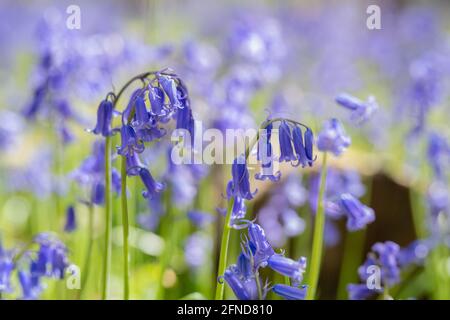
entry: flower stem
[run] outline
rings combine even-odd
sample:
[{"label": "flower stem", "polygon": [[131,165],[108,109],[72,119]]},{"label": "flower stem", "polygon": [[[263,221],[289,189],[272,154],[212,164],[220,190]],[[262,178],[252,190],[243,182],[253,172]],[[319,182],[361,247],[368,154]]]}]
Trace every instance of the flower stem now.
[{"label": "flower stem", "polygon": [[102,299],[105,300],[107,299],[108,291],[108,286],[110,269],[111,259],[111,239],[112,219],[112,215],[111,178],[111,137],[107,136],[105,139],[105,229],[104,250],[103,263],[102,286]]},{"label": "flower stem", "polygon": [[[223,231],[222,236],[220,253],[218,271],[218,277],[223,276],[227,265],[228,248],[230,237],[230,232],[231,230],[230,225],[232,209],[234,204],[234,197],[232,197],[229,202]],[[223,281],[217,281],[215,299],[218,300],[223,300],[224,296],[224,285]]]},{"label": "flower stem", "polygon": [[128,215],[127,192],[127,181],[126,162],[126,158],[122,156],[121,163],[121,195],[122,217],[123,243],[123,269],[124,275],[123,273],[124,289],[123,287],[124,300],[129,300],[129,241],[129,220]]},{"label": "flower stem", "polygon": [[318,198],[317,211],[315,219],[315,225],[313,237],[312,251],[312,255],[310,267],[309,280],[309,287],[307,294],[307,300],[313,300],[316,294],[320,271],[323,247],[323,242],[325,221],[324,202],[323,203],[325,192],[326,186],[327,164],[327,154],[326,151],[323,155],[321,171],[320,187],[319,192]]},{"label": "flower stem", "polygon": [[89,275],[93,245],[94,237],[94,208],[93,204],[89,204],[88,209],[88,213],[89,217],[88,218],[88,245],[84,262],[84,266],[82,270],[83,273],[81,287],[77,297],[79,299],[81,298],[86,286]]}]

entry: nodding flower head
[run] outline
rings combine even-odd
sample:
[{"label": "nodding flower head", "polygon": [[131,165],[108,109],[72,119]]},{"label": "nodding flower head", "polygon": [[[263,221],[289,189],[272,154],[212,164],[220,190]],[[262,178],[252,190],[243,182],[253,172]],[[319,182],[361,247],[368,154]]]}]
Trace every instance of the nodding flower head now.
[{"label": "nodding flower head", "polygon": [[381,267],[381,273],[382,279],[385,284],[390,286],[395,284],[400,281],[400,271],[398,257],[399,259],[400,249],[399,245],[391,241],[387,241],[383,243],[377,243],[372,246],[372,251],[377,255],[379,264]]},{"label": "nodding flower head", "polygon": [[161,183],[154,180],[150,172],[150,171],[145,168],[140,168],[139,171],[139,175],[143,183],[146,188],[147,189],[142,192],[142,195],[146,198],[153,198],[153,197],[164,189],[164,184]]},{"label": "nodding flower head", "polygon": [[317,145],[320,150],[326,152],[331,152],[337,156],[341,154],[344,150],[350,146],[351,141],[350,137],[346,135],[345,131],[342,125],[338,120],[333,118],[326,122],[325,122],[322,130],[319,134],[317,140]]},{"label": "nodding flower head", "polygon": [[281,121],[279,128],[279,136],[280,154],[279,161],[281,162],[285,161],[289,162],[297,160],[297,158],[295,154],[294,155],[294,151],[292,143],[292,137],[291,130],[287,121]]},{"label": "nodding flower head", "polygon": [[229,198],[233,196],[237,196],[243,199],[251,200],[257,191],[252,193],[250,190],[249,173],[247,167],[246,159],[244,155],[241,155],[236,158],[233,163],[232,168],[232,179],[228,185],[227,191],[227,195]]},{"label": "nodding flower head", "polygon": [[278,254],[274,254],[268,258],[268,266],[275,271],[283,275],[291,278],[295,284],[300,284],[303,278],[303,274],[306,268],[306,258],[302,257],[297,261],[287,258],[282,255]]},{"label": "nodding flower head", "polygon": [[105,137],[111,135],[111,126],[113,114],[113,105],[111,101],[107,100],[103,100],[100,104],[97,111],[97,122],[96,127],[92,130],[94,134],[100,134]]},{"label": "nodding flower head", "polygon": [[64,273],[69,264],[67,253],[67,249],[63,243],[52,235],[45,233],[41,233],[35,237],[34,242],[38,243],[40,246],[37,257],[37,259],[33,261],[35,273],[40,276],[47,276],[62,279],[64,278]]},{"label": "nodding flower head", "polygon": [[363,123],[370,119],[373,114],[378,108],[378,104],[373,96],[369,96],[366,102],[362,101],[357,98],[345,93],[342,93],[336,97],[335,101],[340,105],[352,111],[351,116],[351,120],[357,124]]},{"label": "nodding flower head", "polygon": [[73,206],[72,205],[68,207],[66,213],[66,222],[64,227],[64,231],[69,233],[74,231],[76,228],[76,219],[75,210]]},{"label": "nodding flower head", "polygon": [[348,193],[340,194],[340,206],[344,212],[347,216],[347,229],[350,231],[354,231],[362,229],[368,224],[373,222],[375,219],[375,215],[373,209],[368,207],[363,204],[355,197]]},{"label": "nodding flower head", "polygon": [[142,164],[137,153],[132,153],[134,154],[127,155],[126,158],[126,171],[128,176],[135,176],[139,175],[139,169],[144,166]]},{"label": "nodding flower head", "polygon": [[138,153],[142,153],[144,150],[144,145],[138,138],[135,131],[132,126],[128,125],[123,125],[121,129],[121,140],[122,144],[118,149],[118,154],[125,156],[133,155],[135,152]]},{"label": "nodding flower head", "polygon": [[304,137],[300,126],[296,125],[292,132],[294,149],[295,149],[297,159],[299,164],[301,164],[303,168],[307,165],[311,167],[315,159],[313,155],[313,133],[308,127],[305,132]]},{"label": "nodding flower head", "polygon": [[272,287],[272,291],[278,295],[288,300],[304,300],[306,296],[307,288],[306,286],[296,287],[291,286],[283,284],[276,284]]}]

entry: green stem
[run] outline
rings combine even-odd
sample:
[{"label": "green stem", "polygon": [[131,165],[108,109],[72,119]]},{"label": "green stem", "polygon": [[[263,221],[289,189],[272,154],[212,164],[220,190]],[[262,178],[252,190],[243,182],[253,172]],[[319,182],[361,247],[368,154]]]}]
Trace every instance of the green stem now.
[{"label": "green stem", "polygon": [[323,203],[325,192],[326,186],[327,164],[327,154],[326,151],[323,155],[321,171],[321,176],[319,193],[318,198],[317,211],[315,219],[315,225],[313,237],[312,251],[312,255],[310,267],[309,282],[309,288],[307,294],[307,300],[313,300],[316,294],[320,271],[323,247],[323,243],[325,220],[324,203]]},{"label": "green stem", "polygon": [[124,300],[129,300],[129,238],[129,225],[128,216],[127,193],[127,181],[126,162],[126,158],[122,156],[121,163],[121,194],[122,216],[123,244],[123,254],[124,272],[123,276],[124,286]]},{"label": "green stem", "polygon": [[112,250],[111,241],[112,217],[111,175],[111,137],[107,136],[105,139],[105,217],[105,229],[104,250],[103,263],[102,286],[102,299],[106,300],[108,296],[108,289],[109,277],[111,261],[111,248]]},{"label": "green stem", "polygon": [[78,299],[81,299],[83,293],[85,289],[89,275],[93,245],[94,241],[94,207],[91,203],[88,207],[88,232],[89,234],[88,245],[83,269],[82,270],[83,273],[81,286],[80,290],[78,294]]},{"label": "green stem", "polygon": [[[231,216],[232,210],[234,203],[234,197],[232,197],[229,202],[223,231],[222,236],[220,253],[219,260],[218,273],[218,277],[222,276],[224,275],[227,264],[228,246],[229,244],[231,227],[230,226]],[[223,281],[217,281],[215,299],[218,300],[223,300],[224,296],[224,285]]]}]

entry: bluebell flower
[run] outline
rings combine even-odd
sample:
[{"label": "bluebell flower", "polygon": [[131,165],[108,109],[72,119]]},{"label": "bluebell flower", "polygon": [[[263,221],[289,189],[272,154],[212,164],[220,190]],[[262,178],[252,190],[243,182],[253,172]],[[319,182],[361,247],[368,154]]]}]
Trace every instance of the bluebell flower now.
[{"label": "bluebell flower", "polygon": [[268,260],[271,256],[275,254],[274,250],[266,238],[265,233],[261,226],[255,223],[250,223],[248,227],[248,235],[250,240],[250,244],[254,246],[254,265],[255,269],[267,266]]},{"label": "bluebell flower", "polygon": [[261,172],[255,174],[255,179],[260,180],[270,180],[273,182],[279,181],[281,177],[281,171],[274,172],[273,151],[272,153],[271,135],[273,126],[271,122],[265,129],[261,130],[258,141],[257,156],[257,160],[261,162]]},{"label": "bluebell flower", "polygon": [[233,196],[237,196],[243,199],[250,200],[252,199],[256,192],[256,191],[252,193],[250,190],[249,173],[247,168],[246,159],[244,155],[239,155],[234,161],[232,165],[232,178],[231,183],[228,184],[227,196],[229,197]]},{"label": "bluebell flower", "polygon": [[139,175],[139,169],[143,166],[141,162],[137,153],[132,153],[134,154],[128,155],[126,157],[126,161],[127,175],[130,176],[135,176]]},{"label": "bluebell flower", "polygon": [[139,175],[142,181],[146,188],[147,189],[142,192],[142,195],[146,198],[151,198],[163,190],[164,186],[163,184],[154,180],[149,170],[145,168],[140,168],[139,173]]},{"label": "bluebell flower", "polygon": [[416,240],[414,241],[404,248],[401,249],[398,255],[398,262],[400,267],[403,268],[413,264],[418,265],[423,265],[430,252],[433,248],[432,242],[427,239],[422,240]]},{"label": "bluebell flower", "polygon": [[427,156],[429,162],[433,170],[435,177],[439,180],[444,180],[446,177],[446,173],[450,163],[450,147],[448,143],[443,136],[434,132],[429,135],[428,139]]},{"label": "bluebell flower", "polygon": [[372,246],[372,251],[377,254],[378,260],[381,267],[381,274],[384,284],[391,286],[399,282],[400,280],[400,269],[399,265],[398,260],[400,249],[399,245],[391,241],[387,241],[383,243],[377,243]]},{"label": "bluebell flower", "polygon": [[292,141],[292,137],[291,130],[288,123],[285,121],[281,121],[279,128],[279,138],[280,154],[279,161],[281,162],[285,161],[290,162],[297,160],[297,158],[294,152]]},{"label": "bluebell flower", "polygon": [[113,105],[111,101],[107,100],[103,100],[100,104],[98,108],[97,115],[97,123],[93,131],[94,134],[100,134],[105,137],[111,135],[111,127],[113,112]]},{"label": "bluebell flower", "polygon": [[158,116],[164,116],[168,113],[167,112],[164,107],[164,93],[159,87],[151,86],[151,84],[148,88],[148,97],[150,102],[151,110],[151,114]]},{"label": "bluebell flower", "polygon": [[121,129],[121,141],[122,145],[118,148],[118,154],[125,156],[131,155],[136,152],[141,154],[144,150],[144,145],[138,138],[134,129],[130,125],[126,125],[124,124]]},{"label": "bluebell flower", "polygon": [[168,98],[172,107],[175,108],[181,108],[183,107],[178,98],[178,93],[177,86],[178,88],[176,81],[170,76],[162,74],[161,73],[158,77],[158,81]]},{"label": "bluebell flower", "polygon": [[67,208],[66,213],[66,221],[64,229],[65,232],[73,232],[76,228],[77,227],[76,220],[75,210],[73,206],[71,205]]},{"label": "bluebell flower", "polygon": [[306,286],[299,287],[295,287],[283,284],[276,284],[272,287],[272,291],[278,295],[288,300],[304,300],[306,296],[307,289]]},{"label": "bluebell flower", "polygon": [[38,297],[42,289],[41,285],[36,285],[32,275],[27,273],[24,271],[20,270],[18,273],[19,282],[21,286],[22,290],[22,299],[27,300],[33,300],[38,299]]},{"label": "bluebell flower", "polygon": [[134,100],[135,112],[134,120],[132,122],[132,126],[137,129],[147,126],[147,125],[150,121],[150,115],[146,107],[145,102],[142,96],[141,95],[137,95]]},{"label": "bluebell flower", "polygon": [[373,96],[369,96],[368,100],[365,102],[357,98],[345,93],[342,93],[335,98],[336,102],[340,105],[352,111],[351,116],[351,120],[357,124],[363,123],[370,119],[373,114],[378,108],[378,104]]},{"label": "bluebell flower", "polygon": [[301,164],[303,168],[307,165],[312,166],[315,159],[313,157],[313,134],[310,128],[306,129],[304,139],[303,138],[303,134],[301,129],[297,124],[292,131],[293,144],[296,154],[297,159],[299,164]]},{"label": "bluebell flower", "polygon": [[10,278],[15,266],[14,265],[11,254],[4,249],[1,242],[0,243],[0,293],[7,293],[11,291],[12,290],[11,285]]},{"label": "bluebell flower", "polygon": [[357,198],[348,193],[345,193],[340,196],[340,205],[347,217],[347,229],[350,231],[354,231],[362,229],[368,224],[373,222],[375,219],[375,215],[373,209],[370,208],[361,203]]},{"label": "bluebell flower", "polygon": [[267,262],[269,267],[275,271],[279,273],[292,279],[294,283],[298,284],[302,282],[303,276],[304,271],[305,273],[306,267],[306,258],[302,257],[297,261],[287,258],[282,255],[278,254],[274,254],[268,258]]},{"label": "bluebell flower", "polygon": [[36,267],[35,271],[38,275],[45,276],[53,277],[61,279],[65,278],[64,277],[64,273],[69,264],[67,253],[67,249],[63,243],[54,237],[46,233],[41,233],[35,237],[34,241],[40,245],[36,262]]},{"label": "bluebell flower", "polygon": [[33,94],[33,98],[31,102],[26,108],[24,111],[24,114],[26,118],[31,119],[35,118],[35,117],[43,103],[45,98],[48,91],[48,86],[47,82],[44,82],[44,83],[36,87]]},{"label": "bluebell flower", "polygon": [[344,150],[348,148],[351,142],[350,137],[346,135],[345,131],[342,125],[338,120],[334,118],[325,122],[323,126],[322,130],[319,134],[317,140],[317,145],[319,150],[326,152],[331,152],[337,156],[341,154]]},{"label": "bluebell flower", "polygon": [[243,277],[236,266],[232,265],[233,266],[228,267],[225,272],[223,277],[224,279],[233,291],[236,296],[239,300],[254,300],[258,299],[258,295],[256,283],[253,278],[247,278]]},{"label": "bluebell flower", "polygon": [[98,205],[103,205],[105,200],[105,187],[103,182],[99,181],[97,182],[95,182],[92,186],[90,201],[92,203]]}]

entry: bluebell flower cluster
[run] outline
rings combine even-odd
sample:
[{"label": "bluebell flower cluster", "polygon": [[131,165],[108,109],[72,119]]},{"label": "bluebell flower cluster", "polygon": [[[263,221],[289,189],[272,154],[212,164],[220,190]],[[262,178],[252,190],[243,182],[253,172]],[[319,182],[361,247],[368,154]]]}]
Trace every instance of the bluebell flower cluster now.
[{"label": "bluebell flower cluster", "polygon": [[291,259],[286,257],[282,254],[276,253],[266,238],[264,230],[257,223],[248,222],[248,239],[245,239],[242,244],[242,253],[240,254],[236,263],[229,266],[226,270],[223,278],[231,288],[238,299],[243,300],[249,300],[264,299],[269,289],[267,284],[263,285],[259,273],[259,269],[268,267],[280,274],[290,278],[292,286],[284,285],[275,285],[271,288],[277,294],[287,299],[303,299],[306,287],[300,285],[303,279],[303,274],[306,268],[306,258],[302,257],[297,261]]},{"label": "bluebell flower cluster", "polygon": [[[430,241],[415,241],[408,246],[402,249],[399,245],[391,241],[387,241],[383,243],[379,242],[374,244],[371,251],[367,256],[366,261],[359,267],[358,272],[360,279],[363,283],[359,284],[352,284],[348,285],[349,298],[353,300],[363,300],[382,293],[387,288],[389,288],[399,283],[401,279],[401,271],[411,265],[421,265],[429,252],[432,245]],[[375,279],[375,268],[379,268],[379,279]]]},{"label": "bluebell flower cluster", "polygon": [[[18,281],[22,290],[21,299],[38,299],[45,286],[42,282],[43,278],[54,279],[63,279],[67,268],[69,264],[67,248],[61,241],[51,234],[47,233],[40,233],[34,237],[33,241],[29,248],[18,250],[6,250],[0,242],[0,294],[13,294],[15,291],[11,283],[11,279],[13,272],[17,271]],[[38,251],[31,250],[31,245],[38,245]]]},{"label": "bluebell flower cluster", "polygon": [[317,139],[317,146],[319,150],[326,152],[330,152],[337,156],[343,153],[350,145],[351,139],[346,133],[343,126],[339,120],[334,118],[325,122],[322,129],[319,133]]},{"label": "bluebell flower cluster", "polygon": [[379,108],[374,96],[369,96],[365,102],[357,98],[346,93],[342,93],[337,96],[335,100],[340,105],[350,110],[351,110],[351,115],[350,120],[356,124],[360,124],[365,122],[369,120],[377,109]]}]

